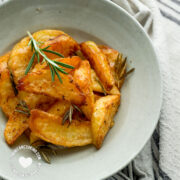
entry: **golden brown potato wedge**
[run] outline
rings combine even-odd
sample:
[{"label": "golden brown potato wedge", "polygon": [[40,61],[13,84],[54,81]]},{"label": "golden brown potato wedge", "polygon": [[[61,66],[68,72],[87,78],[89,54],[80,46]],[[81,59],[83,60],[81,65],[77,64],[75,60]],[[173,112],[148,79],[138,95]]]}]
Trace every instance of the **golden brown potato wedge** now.
[{"label": "golden brown potato wedge", "polygon": [[5,128],[4,135],[6,142],[10,145],[12,145],[21,134],[27,129],[29,125],[28,124],[28,119],[27,115],[22,114],[22,113],[15,112],[11,114],[9,118]]},{"label": "golden brown potato wedge", "polygon": [[[73,53],[79,49],[79,45],[78,44],[73,38],[66,34],[62,34],[51,40],[46,41],[42,46],[41,48],[46,48],[44,47],[51,46],[47,49],[50,50],[61,53],[65,57],[67,57],[73,55]],[[48,53],[49,52],[45,53],[50,59],[54,59],[60,57],[56,55],[55,54],[49,53]]]},{"label": "golden brown potato wedge", "polygon": [[3,56],[0,57],[0,105],[2,109],[6,115],[6,116],[10,116],[14,110],[14,109],[16,106],[17,102],[17,98],[15,97],[14,90],[12,86],[11,78],[10,77],[10,73],[8,69],[7,68],[7,62],[9,58],[10,54],[10,53],[11,52],[7,53]]},{"label": "golden brown potato wedge", "polygon": [[88,61],[82,61],[80,66],[76,71],[75,69],[74,76],[74,80],[82,91],[86,98],[85,100],[85,104],[84,105],[80,107],[83,112],[90,121],[92,114],[94,106],[94,96],[92,86],[91,74],[91,70],[90,65]]},{"label": "golden brown potato wedge", "polygon": [[29,126],[28,121],[28,117],[25,115],[14,111],[18,104],[20,100],[24,101],[28,104],[29,108],[37,107],[37,106],[41,109],[42,109],[46,110],[49,105],[52,101],[49,97],[44,97],[37,95],[24,92],[25,93],[22,97],[22,93],[19,93],[18,96],[15,96],[11,81],[10,80],[10,76],[9,72],[6,68],[1,74],[0,83],[0,105],[3,111],[9,118],[7,123],[6,126],[4,134],[6,140],[9,145],[13,144],[18,138],[28,127]]},{"label": "golden brown potato wedge", "polygon": [[107,46],[103,45],[99,45],[98,47],[100,48],[102,52],[106,57],[110,66],[113,76],[114,76],[115,71],[114,70],[115,63],[119,53],[118,51]]},{"label": "golden brown potato wedge", "polygon": [[[18,88],[19,90],[23,90],[25,91],[34,93],[47,95],[51,97],[56,98],[60,100],[65,100],[63,99],[70,101],[75,104],[83,104],[85,100],[85,96],[74,81],[73,74],[74,70],[71,70],[68,75],[66,75],[62,73],[60,74],[63,83],[60,83],[60,82],[56,75],[55,78],[54,83],[53,80],[52,82],[50,69],[47,67],[36,72],[32,72],[27,75],[20,80],[19,79]],[[69,63],[67,64],[74,66],[76,70],[77,66],[78,68],[78,64],[80,64],[81,60],[78,56],[74,56],[71,58],[61,59],[59,60],[62,62],[67,61],[67,59],[68,59]]]},{"label": "golden brown potato wedge", "polygon": [[109,95],[98,99],[95,103],[94,111],[92,117],[91,121],[92,127],[93,142],[97,149],[99,149],[101,146],[103,142],[104,138],[109,130],[112,124],[113,118],[119,106],[120,102],[120,95]]},{"label": "golden brown potato wedge", "polygon": [[17,104],[18,100],[16,96],[15,95],[10,78],[10,74],[8,69],[6,69],[1,72],[0,81],[0,105],[3,111],[6,115],[7,116],[9,117],[13,112]]},{"label": "golden brown potato wedge", "polygon": [[[100,48],[103,53],[106,56],[110,66],[111,70],[112,73],[116,83],[116,85],[118,88],[119,89],[121,88],[123,84],[125,79],[124,75],[126,74],[126,70],[127,66],[125,62],[125,60],[122,55],[122,54],[115,50],[107,46],[103,45],[99,45],[98,47]],[[120,67],[122,68],[119,68]]]},{"label": "golden brown potato wedge", "polygon": [[108,91],[110,91],[115,83],[115,81],[111,72],[109,64],[106,57],[94,42],[90,41],[86,41],[86,42],[81,43],[80,48],[81,46],[81,50],[85,56],[89,61],[92,67],[95,71],[105,89]]},{"label": "golden brown potato wedge", "polygon": [[[30,39],[29,37],[25,37],[25,38],[15,45],[10,56],[9,63],[8,61],[8,66],[14,77],[15,82],[17,85],[18,80],[22,78],[24,76],[25,72],[26,69],[31,57],[32,57],[33,52],[31,51],[31,47],[29,46],[28,45]],[[40,30],[42,31],[35,32],[33,35],[34,39],[40,42],[46,42],[47,45],[52,45],[53,50],[63,54],[63,52],[65,56],[72,54],[72,49],[74,48],[75,50],[77,46],[78,46],[76,42],[66,34],[64,32],[56,30]],[[63,45],[61,47],[61,40]],[[59,35],[59,38],[56,38],[58,37]],[[62,35],[62,38],[60,38],[61,37]]]},{"label": "golden brown potato wedge", "polygon": [[69,110],[71,103],[69,101],[61,100],[62,101],[58,101],[53,104],[48,110],[47,112],[54,115],[58,116],[63,117],[65,113]]},{"label": "golden brown potato wedge", "polygon": [[44,110],[44,111],[48,110],[51,105],[55,103],[56,99],[45,95],[36,94],[23,91],[19,91],[18,95],[18,99],[25,102],[27,105],[29,109],[35,109],[33,108]]},{"label": "golden brown potato wedge", "polygon": [[29,124],[31,130],[35,135],[43,140],[44,140],[53,144],[59,145],[67,147],[82,146],[92,143],[91,126],[89,121],[82,121],[82,122],[75,120],[73,120],[71,124],[66,123],[62,126],[62,118],[59,117],[36,109],[31,111],[31,114]]},{"label": "golden brown potato wedge", "polygon": [[116,86],[117,85],[113,85],[113,87],[110,91],[106,91],[102,85],[94,70],[92,69],[91,68],[91,73],[92,85],[93,91],[96,92],[103,93],[104,95],[109,94],[113,95],[114,94],[120,95],[120,91],[119,90]]}]

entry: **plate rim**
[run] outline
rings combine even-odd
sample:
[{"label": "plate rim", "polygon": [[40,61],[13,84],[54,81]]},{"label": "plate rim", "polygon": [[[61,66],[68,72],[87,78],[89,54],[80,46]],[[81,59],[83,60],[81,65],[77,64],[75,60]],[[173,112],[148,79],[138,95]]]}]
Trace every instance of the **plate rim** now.
[{"label": "plate rim", "polygon": [[[129,164],[140,152],[144,147],[148,141],[151,137],[158,123],[160,116],[161,113],[160,112],[162,107],[163,99],[163,85],[161,69],[159,59],[156,51],[152,41],[147,33],[143,28],[139,22],[128,12],[120,6],[118,5],[114,2],[110,0],[100,0],[102,4],[103,3],[106,3],[112,7],[112,8],[116,8],[117,10],[122,12],[129,20],[133,21],[133,22],[145,37],[151,47],[152,51],[154,54],[155,60],[159,74],[158,73],[160,85],[159,88],[159,101],[158,112],[156,116],[156,121],[152,127],[152,131],[146,140],[139,146],[138,151],[137,151],[130,156],[129,157],[126,163],[120,168],[117,164],[114,168],[113,172],[105,171],[102,173],[96,176],[95,179],[105,179],[115,174]],[[14,0],[9,0],[7,1],[1,3],[3,4],[0,4],[0,9],[4,7],[2,6],[6,6],[13,1],[16,1]],[[0,173],[0,177],[5,178],[3,179],[7,179],[10,178],[5,175],[2,175],[2,173]],[[109,173],[106,173],[107,172]]]}]

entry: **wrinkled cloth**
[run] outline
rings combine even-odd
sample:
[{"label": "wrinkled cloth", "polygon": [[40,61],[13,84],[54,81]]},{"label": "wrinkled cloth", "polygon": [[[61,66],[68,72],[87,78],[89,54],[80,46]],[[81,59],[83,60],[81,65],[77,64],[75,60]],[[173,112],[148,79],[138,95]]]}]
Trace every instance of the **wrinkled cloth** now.
[{"label": "wrinkled cloth", "polygon": [[161,70],[163,85],[163,102],[158,125],[151,139],[135,159],[124,169],[107,179],[128,180],[132,180],[136,179],[145,180],[161,179],[166,180],[180,180],[180,107],[180,70],[179,72],[180,64],[180,0],[116,0],[111,0],[123,8],[133,16],[134,16],[148,34],[151,39],[157,53]]}]

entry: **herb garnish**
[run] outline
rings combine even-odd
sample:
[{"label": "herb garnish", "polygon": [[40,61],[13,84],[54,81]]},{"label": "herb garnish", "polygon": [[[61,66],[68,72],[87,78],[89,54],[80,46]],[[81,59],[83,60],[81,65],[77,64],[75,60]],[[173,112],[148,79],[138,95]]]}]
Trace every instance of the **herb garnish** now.
[{"label": "herb garnish", "polygon": [[30,114],[30,111],[26,103],[24,102],[26,101],[20,100],[15,109],[15,112],[17,112],[27,115],[29,118]]},{"label": "herb garnish", "polygon": [[126,72],[127,62],[127,57],[123,58],[122,54],[119,53],[115,62],[115,75],[117,83],[118,88],[120,89],[120,86],[121,82],[124,78],[135,70],[135,68],[133,68]]},{"label": "herb garnish", "polygon": [[61,148],[59,145],[59,147],[53,144],[46,142],[42,140],[37,140],[35,141],[30,145],[36,148],[38,150],[42,157],[45,162],[49,164],[51,163],[50,156],[50,154],[54,154],[55,156],[57,154],[57,150]]},{"label": "herb garnish", "polygon": [[72,121],[72,117],[74,110],[76,110],[80,112],[82,115],[83,113],[79,107],[73,104],[69,106],[71,107],[69,109],[65,114],[62,121],[62,125],[64,125],[67,120],[69,120],[69,125],[70,125]]},{"label": "herb garnish", "polygon": [[[59,72],[66,74],[68,74],[62,67],[70,68],[70,69],[74,69],[74,67],[70,65],[54,60],[49,59],[44,52],[46,52],[58,55],[59,57],[64,58],[64,56],[63,55],[59,53],[48,49],[50,46],[44,47],[46,48],[42,48],[38,47],[42,44],[41,42],[37,42],[33,37],[29,31],[27,33],[30,38],[28,45],[31,46],[31,51],[33,51],[34,52],[30,60],[25,72],[25,75],[27,75],[32,66],[34,62],[35,57],[37,57],[37,60],[39,64],[40,62],[40,56],[44,57],[42,62],[46,62],[50,69],[51,73],[52,81],[54,81],[55,77],[56,74],[58,78],[61,83],[62,83],[62,80],[60,75]],[[63,66],[61,67],[59,66]]]}]

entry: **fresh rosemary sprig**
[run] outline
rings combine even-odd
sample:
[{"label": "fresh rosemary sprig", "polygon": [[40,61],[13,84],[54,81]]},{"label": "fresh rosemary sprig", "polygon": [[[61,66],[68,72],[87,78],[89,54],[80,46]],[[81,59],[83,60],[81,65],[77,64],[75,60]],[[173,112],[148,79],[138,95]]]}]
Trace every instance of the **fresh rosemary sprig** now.
[{"label": "fresh rosemary sprig", "polygon": [[15,109],[15,112],[18,112],[24,114],[28,116],[30,116],[30,111],[26,103],[24,102],[26,101],[20,100]]},{"label": "fresh rosemary sprig", "polygon": [[[64,58],[64,56],[63,55],[59,53],[48,49],[50,46],[44,47],[46,48],[42,48],[38,47],[43,43],[40,42],[37,42],[33,37],[29,31],[27,33],[30,38],[28,45],[31,46],[31,50],[34,52],[30,60],[25,72],[25,75],[27,75],[33,64],[36,56],[37,58],[38,63],[40,63],[40,56],[44,57],[42,62],[46,62],[50,69],[51,73],[52,81],[54,81],[55,77],[56,74],[58,78],[61,83],[62,83],[62,80],[60,75],[59,72],[66,74],[68,74],[62,67],[70,68],[70,69],[74,69],[74,67],[70,65],[54,60],[49,59],[44,52],[52,53],[53,54],[57,55],[62,58]],[[61,67],[59,66],[63,66]]]},{"label": "fresh rosemary sprig", "polygon": [[42,140],[37,140],[35,141],[30,145],[36,148],[38,150],[42,157],[45,162],[49,164],[51,163],[50,156],[51,154],[55,155],[57,154],[57,150],[61,148],[62,147],[59,147],[53,144],[46,142]]},{"label": "fresh rosemary sprig", "polygon": [[67,120],[69,120],[69,125],[70,125],[72,121],[72,117],[74,110],[76,110],[80,112],[82,115],[83,113],[79,107],[73,104],[71,104],[69,109],[65,114],[62,121],[62,125],[64,125]]},{"label": "fresh rosemary sprig", "polygon": [[117,84],[117,85],[120,90],[120,85],[124,78],[135,70],[135,68],[133,68],[126,72],[127,62],[127,57],[123,58],[122,54],[119,53],[115,62],[115,72]]}]

